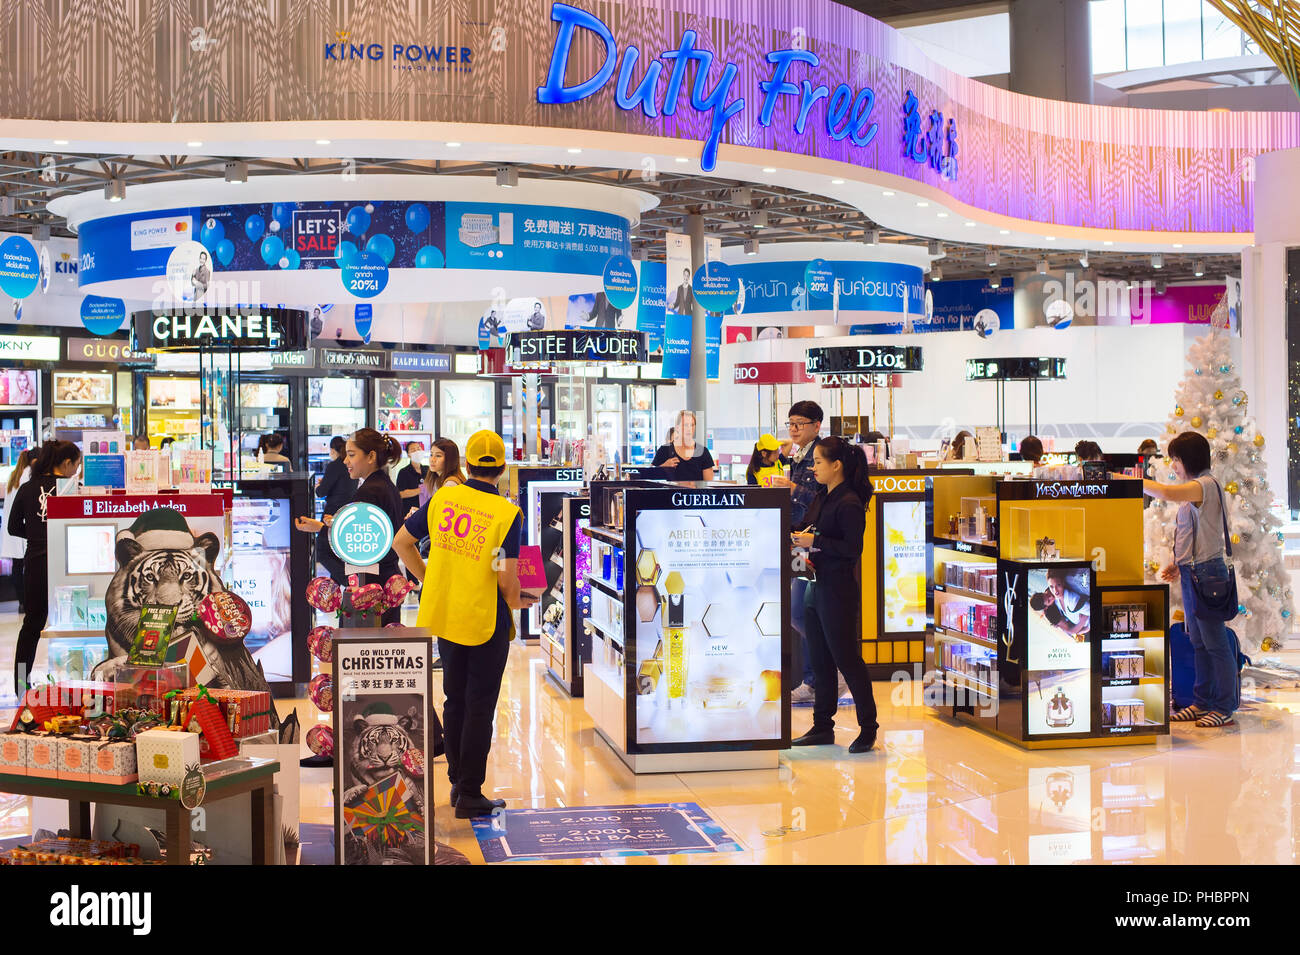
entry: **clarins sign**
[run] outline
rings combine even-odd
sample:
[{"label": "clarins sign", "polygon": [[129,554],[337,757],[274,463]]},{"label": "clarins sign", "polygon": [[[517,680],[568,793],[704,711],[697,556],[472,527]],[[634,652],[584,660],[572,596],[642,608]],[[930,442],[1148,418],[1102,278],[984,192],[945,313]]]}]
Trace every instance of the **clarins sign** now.
[{"label": "clarins sign", "polygon": [[111,364],[145,364],[153,362],[153,357],[145,353],[132,352],[129,341],[118,339],[95,338],[68,338],[67,343],[67,360],[72,361]]}]

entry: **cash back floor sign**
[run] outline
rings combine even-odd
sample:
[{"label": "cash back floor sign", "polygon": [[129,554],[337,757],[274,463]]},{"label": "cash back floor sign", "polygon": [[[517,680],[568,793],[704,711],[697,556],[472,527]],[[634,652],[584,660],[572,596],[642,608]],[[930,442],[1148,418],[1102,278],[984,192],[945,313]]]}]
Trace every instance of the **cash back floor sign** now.
[{"label": "cash back floor sign", "polygon": [[607,806],[509,810],[471,821],[486,862],[528,861],[743,851],[740,845],[696,803],[673,803],[635,806]]}]

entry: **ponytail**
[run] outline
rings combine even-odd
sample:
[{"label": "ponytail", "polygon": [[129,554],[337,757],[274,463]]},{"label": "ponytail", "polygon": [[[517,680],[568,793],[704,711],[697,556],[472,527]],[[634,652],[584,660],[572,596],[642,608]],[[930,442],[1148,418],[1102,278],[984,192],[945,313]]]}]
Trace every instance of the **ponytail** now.
[{"label": "ponytail", "polygon": [[79,462],[81,455],[80,449],[73,442],[57,440],[51,440],[44,444],[29,457],[33,480],[52,474],[55,468],[67,461]]},{"label": "ponytail", "polygon": [[31,465],[31,451],[28,449],[23,449],[16,460],[12,471],[9,477],[7,489],[10,492],[14,491],[18,486],[26,469]]},{"label": "ponytail", "polygon": [[838,461],[842,463],[845,483],[860,499],[864,507],[868,507],[874,490],[869,477],[869,467],[863,448],[838,436],[830,436],[819,440],[815,448],[828,461]]},{"label": "ponytail", "polygon": [[372,428],[363,428],[354,433],[352,440],[362,452],[368,454],[373,452],[376,456],[376,467],[380,469],[388,467],[391,463],[400,459],[402,455],[401,446],[393,436],[388,434],[383,434]]}]

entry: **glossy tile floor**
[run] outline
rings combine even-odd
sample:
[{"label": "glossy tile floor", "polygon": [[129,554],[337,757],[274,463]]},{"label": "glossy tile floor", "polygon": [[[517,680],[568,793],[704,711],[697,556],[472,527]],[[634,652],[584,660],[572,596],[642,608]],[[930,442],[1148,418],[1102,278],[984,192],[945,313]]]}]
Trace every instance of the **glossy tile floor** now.
[{"label": "glossy tile floor", "polygon": [[[1102,863],[1292,864],[1300,831],[1300,767],[1296,723],[1300,709],[1300,689],[1260,691],[1231,728],[1210,731],[1181,726],[1156,745],[1026,752],[911,704],[897,686],[875,684],[882,731],[874,753],[850,757],[845,746],[857,735],[850,710],[842,707],[838,746],[786,751],[777,770],[633,776],[595,733],[581,705],[546,677],[535,648],[514,645],[503,685],[486,790],[516,808],[696,801],[744,847],[742,852],[590,861],[653,864],[900,863]],[[467,821],[455,820],[448,807],[444,759],[434,765],[436,836],[478,862],[483,859]],[[302,770],[301,821],[333,824],[330,770]],[[0,795],[0,837],[24,833],[25,800]],[[14,614],[0,614],[0,673],[11,673]],[[306,701],[283,701],[282,708],[296,707],[305,728],[319,717]],[[811,725],[810,708],[794,708],[795,735]],[[1300,651],[1283,657],[1300,664]]]}]

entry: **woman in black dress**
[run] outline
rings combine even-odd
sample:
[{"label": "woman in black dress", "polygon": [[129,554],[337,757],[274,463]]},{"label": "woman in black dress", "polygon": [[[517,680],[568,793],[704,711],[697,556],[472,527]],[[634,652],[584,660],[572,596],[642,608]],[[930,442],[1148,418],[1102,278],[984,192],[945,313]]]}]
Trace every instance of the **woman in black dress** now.
[{"label": "woman in black dress", "polygon": [[673,473],[673,481],[713,481],[715,462],[708,448],[702,445],[697,445],[695,440],[697,421],[695,413],[689,410],[684,410],[678,413],[675,429],[675,440],[670,444],[666,444],[658,449],[651,466],[669,468]]},{"label": "woman in black dress", "polygon": [[[370,428],[359,429],[347,442],[344,460],[350,479],[361,482],[351,496],[349,503],[364,502],[375,505],[387,515],[395,532],[401,526],[406,510],[386,468],[401,456],[401,448],[396,439]],[[399,557],[391,548],[378,564],[378,576],[360,575],[363,582],[376,581],[382,583],[400,572]],[[328,515],[325,523],[306,517],[298,517],[296,524],[299,530],[316,533],[333,521],[333,515]],[[385,624],[401,622],[400,607],[386,611],[381,621]]]},{"label": "woman in black dress", "polygon": [[839,670],[850,690],[856,707],[860,734],[848,748],[851,753],[864,753],[873,748],[878,730],[877,714],[868,667],[862,657],[859,613],[861,589],[855,575],[862,554],[866,508],[873,494],[863,449],[837,436],[821,439],[814,448],[814,476],[823,487],[806,512],[803,530],[791,534],[793,545],[808,549],[815,578],[809,582],[805,597],[805,630],[809,654],[815,677],[813,727],[791,743],[796,746],[833,744]]}]

